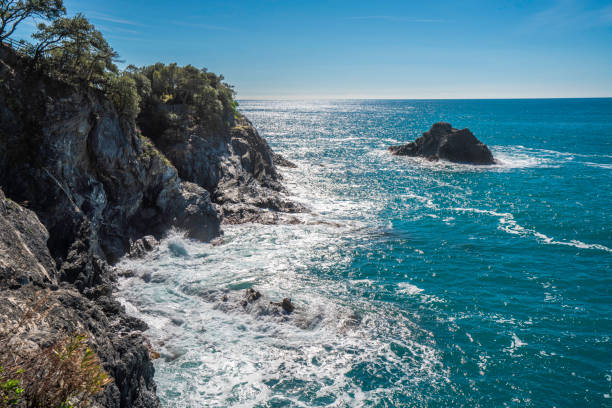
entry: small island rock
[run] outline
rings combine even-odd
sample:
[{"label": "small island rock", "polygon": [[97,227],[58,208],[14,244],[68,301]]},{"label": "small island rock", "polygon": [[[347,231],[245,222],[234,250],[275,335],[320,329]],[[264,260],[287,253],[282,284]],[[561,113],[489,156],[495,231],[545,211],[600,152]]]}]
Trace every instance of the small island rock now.
[{"label": "small island rock", "polygon": [[394,146],[389,147],[389,150],[392,154],[401,156],[424,157],[430,160],[435,161],[442,159],[459,163],[466,163],[478,165],[487,165],[496,164],[491,152],[487,146],[476,138],[470,130],[466,128],[461,130],[455,129],[448,123],[440,122],[435,124],[419,138],[404,145]]}]

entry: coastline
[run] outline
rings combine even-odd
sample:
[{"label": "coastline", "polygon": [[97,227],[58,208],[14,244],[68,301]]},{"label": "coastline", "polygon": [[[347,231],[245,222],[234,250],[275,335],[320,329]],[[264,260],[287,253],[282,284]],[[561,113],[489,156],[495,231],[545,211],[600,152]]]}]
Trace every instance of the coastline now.
[{"label": "coastline", "polygon": [[[19,311],[26,313],[41,298],[45,300],[34,313],[33,330],[21,331],[19,336],[8,338],[42,350],[64,333],[81,333],[98,354],[105,370],[113,381],[95,399],[100,406],[158,407],[151,358],[155,353],[142,335],[146,327],[142,321],[128,316],[113,294],[119,271],[111,265],[135,248],[142,247],[142,237],[152,235],[160,239],[173,228],[179,228],[192,238],[207,242],[222,235],[220,225],[224,219],[233,223],[258,221],[266,223],[284,222],[284,214],[305,210],[282,198],[282,185],[273,161],[273,152],[248,121],[240,116],[233,125],[216,131],[212,140],[208,130],[187,127],[181,139],[174,134],[173,144],[162,144],[163,153],[131,123],[125,121],[105,95],[91,88],[71,85],[27,70],[25,61],[8,48],[0,49],[0,107],[2,144],[0,159],[3,217],[7,230],[2,242],[4,248],[11,248],[16,235],[23,246],[12,256],[2,258],[2,316],[7,328],[19,324]],[[198,163],[209,167],[190,170],[190,166]],[[192,120],[185,116],[179,121],[183,125]],[[35,234],[28,224],[37,225],[38,230]],[[31,270],[23,265],[37,265]]]}]

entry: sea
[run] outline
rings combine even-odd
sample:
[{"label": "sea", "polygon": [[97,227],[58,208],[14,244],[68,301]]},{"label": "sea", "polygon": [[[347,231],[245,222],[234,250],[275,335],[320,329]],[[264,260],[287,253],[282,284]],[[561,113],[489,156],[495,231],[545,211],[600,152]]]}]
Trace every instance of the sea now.
[{"label": "sea", "polygon": [[[287,198],[305,205],[310,211],[296,215],[300,223],[273,225],[225,225],[222,239],[210,245],[186,239],[180,231],[172,231],[156,250],[140,260],[123,260],[119,266],[135,271],[135,277],[120,280],[118,294],[127,311],[149,323],[146,334],[161,357],[154,362],[158,394],[164,407],[612,407],[612,99],[536,99],[528,100],[406,100],[240,101],[240,108],[274,150],[298,166],[281,169]],[[437,121],[449,122],[456,128],[468,128],[491,149],[498,163],[489,167],[389,155],[386,147],[413,141]],[[261,292],[260,306],[242,306],[239,301],[249,287]],[[291,314],[281,313],[269,302],[290,298],[297,309]]]}]

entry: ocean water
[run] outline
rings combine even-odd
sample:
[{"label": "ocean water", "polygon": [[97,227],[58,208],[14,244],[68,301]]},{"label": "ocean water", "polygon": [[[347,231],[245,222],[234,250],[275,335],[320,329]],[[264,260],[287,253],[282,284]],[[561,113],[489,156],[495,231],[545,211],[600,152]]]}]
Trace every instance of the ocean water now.
[{"label": "ocean water", "polygon": [[[172,233],[155,252],[141,260],[123,260],[122,266],[135,270],[138,276],[120,281],[120,296],[129,311],[149,323],[148,337],[163,357],[155,361],[158,394],[166,407],[612,407],[612,99],[579,100],[390,101],[242,101],[241,108],[277,152],[298,164],[298,169],[282,169],[289,197],[310,207],[311,213],[298,215],[303,224],[226,226],[222,245],[203,244],[184,239],[179,230]],[[481,167],[390,156],[385,148],[412,140],[440,119],[470,130],[490,147],[500,164]],[[241,307],[238,299],[251,286],[267,297],[260,305]],[[291,315],[281,315],[267,302],[290,296],[298,309]]]}]

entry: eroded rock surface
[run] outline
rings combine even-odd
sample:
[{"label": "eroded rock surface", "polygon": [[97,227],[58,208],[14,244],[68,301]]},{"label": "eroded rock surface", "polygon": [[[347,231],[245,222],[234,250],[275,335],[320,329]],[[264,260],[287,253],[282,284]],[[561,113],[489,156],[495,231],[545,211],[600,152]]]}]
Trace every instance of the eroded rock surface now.
[{"label": "eroded rock surface", "polygon": [[188,110],[177,107],[174,112],[178,117],[172,125],[154,139],[156,145],[178,170],[180,177],[203,187],[211,194],[212,201],[220,207],[223,223],[234,224],[252,222],[268,224],[282,222],[291,222],[292,218],[289,214],[307,211],[304,207],[286,198],[282,184],[282,177],[275,166],[295,167],[295,165],[278,154],[273,153],[267,142],[259,134],[248,119],[242,116],[235,116],[233,124],[222,130],[209,130],[196,122]]},{"label": "eroded rock surface", "polygon": [[[117,273],[110,265],[128,253],[138,257],[153,249],[157,242],[172,226],[184,230],[190,238],[209,241],[219,236],[221,222],[300,222],[290,214],[306,210],[286,198],[276,164],[291,167],[292,163],[275,155],[247,119],[238,115],[226,128],[213,131],[194,124],[187,113],[176,115],[176,125],[162,132],[162,137],[152,141],[140,132],[130,120],[120,117],[106,95],[90,87],[73,86],[31,71],[15,53],[0,45],[0,324],[9,324],[44,292],[50,312],[27,332],[20,333],[18,338],[38,348],[50,344],[61,329],[67,333],[85,331],[113,380],[96,402],[103,407],[155,408],[159,406],[147,344],[141,333],[147,326],[139,320],[129,317],[112,295]],[[151,273],[143,273],[141,279],[151,281]],[[261,302],[251,298],[250,307]]]},{"label": "eroded rock surface", "polygon": [[0,59],[4,59],[0,73],[0,183],[7,196],[20,203],[27,202],[50,232],[49,247],[53,258],[61,265],[76,247],[104,260],[115,261],[129,250],[130,241],[146,235],[160,236],[171,226],[178,226],[187,230],[190,236],[207,241],[219,233],[220,215],[207,190],[182,181],[176,169],[152,143],[118,115],[109,100],[102,94],[90,88],[78,88],[44,77],[24,73],[25,69],[14,55],[0,49]]}]

